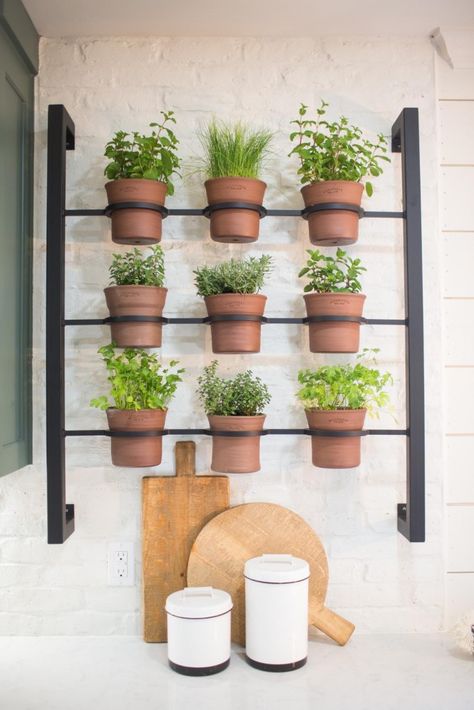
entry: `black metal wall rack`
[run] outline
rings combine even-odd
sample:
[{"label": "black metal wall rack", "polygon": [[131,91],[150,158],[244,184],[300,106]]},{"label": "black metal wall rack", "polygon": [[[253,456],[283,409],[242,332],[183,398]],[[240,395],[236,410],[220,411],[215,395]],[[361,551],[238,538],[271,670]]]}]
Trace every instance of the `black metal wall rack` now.
[{"label": "black metal wall rack", "polygon": [[[74,505],[66,502],[66,469],[65,446],[66,437],[113,436],[125,434],[103,430],[66,430],[64,396],[64,330],[66,326],[98,325],[120,320],[111,318],[95,319],[66,319],[64,306],[65,284],[65,234],[67,217],[108,215],[110,209],[66,209],[66,152],[75,148],[75,130],[74,123],[63,105],[50,105],[48,115],[47,192],[46,365],[46,420],[48,544],[62,544],[74,531]],[[363,323],[377,325],[405,325],[406,348],[407,429],[372,429],[361,432],[334,432],[335,436],[398,435],[407,436],[406,502],[397,505],[398,531],[411,542],[425,542],[425,471],[422,252],[418,109],[404,108],[392,127],[392,152],[401,154],[402,172],[403,212],[374,212],[359,210],[359,216],[367,218],[398,218],[403,220],[406,319],[356,319]],[[306,429],[266,429],[257,435],[294,435],[327,436],[328,432]],[[163,216],[209,216],[211,210],[207,207],[200,209],[163,209]],[[276,210],[261,208],[260,217],[307,217],[306,210]],[[216,318],[159,318],[163,324],[207,324]],[[317,319],[258,317],[265,324],[304,324]],[[166,429],[159,435],[211,435],[209,429]],[[247,435],[247,432],[219,432],[220,435]],[[147,317],[130,316],[127,320],[151,320]],[[336,208],[341,206],[332,204],[325,207]],[[150,435],[147,431],[138,435]]]}]

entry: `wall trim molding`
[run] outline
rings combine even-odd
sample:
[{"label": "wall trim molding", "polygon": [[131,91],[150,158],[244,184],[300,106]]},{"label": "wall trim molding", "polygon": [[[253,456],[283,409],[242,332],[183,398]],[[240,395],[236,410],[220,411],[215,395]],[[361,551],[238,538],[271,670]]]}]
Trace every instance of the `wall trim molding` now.
[{"label": "wall trim molding", "polygon": [[0,0],[0,26],[3,27],[9,37],[12,41],[24,60],[33,75],[38,74],[39,64],[39,36],[21,0]]}]

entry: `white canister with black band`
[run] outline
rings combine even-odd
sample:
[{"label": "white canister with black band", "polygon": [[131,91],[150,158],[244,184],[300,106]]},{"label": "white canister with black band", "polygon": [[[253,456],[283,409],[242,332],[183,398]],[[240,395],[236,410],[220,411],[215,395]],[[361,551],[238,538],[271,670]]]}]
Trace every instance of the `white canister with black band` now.
[{"label": "white canister with black band", "polygon": [[278,672],[294,670],[301,667],[306,663],[308,650],[308,591],[310,571],[309,565],[305,560],[286,554],[265,554],[259,557],[248,560],[245,565],[246,654],[249,664],[259,669]]},{"label": "white canister with black band", "polygon": [[214,674],[224,670],[229,665],[231,648],[231,620],[232,598],[227,592],[209,587],[189,587],[169,595],[166,602],[168,646],[168,658],[170,667],[180,673],[193,676]]}]

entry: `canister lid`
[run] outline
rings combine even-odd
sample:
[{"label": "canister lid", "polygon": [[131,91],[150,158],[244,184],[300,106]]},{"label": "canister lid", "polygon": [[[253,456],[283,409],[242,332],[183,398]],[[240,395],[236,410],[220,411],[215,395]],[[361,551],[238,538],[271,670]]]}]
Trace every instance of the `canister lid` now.
[{"label": "canister lid", "polygon": [[189,587],[173,593],[167,597],[165,608],[166,612],[174,616],[185,618],[205,618],[214,617],[229,612],[232,608],[232,600],[230,595],[225,591],[208,587]]},{"label": "canister lid", "polygon": [[250,559],[245,563],[244,572],[244,576],[251,580],[270,583],[290,583],[304,580],[310,576],[310,570],[308,562],[300,558],[295,557],[289,554],[263,554],[262,556]]}]

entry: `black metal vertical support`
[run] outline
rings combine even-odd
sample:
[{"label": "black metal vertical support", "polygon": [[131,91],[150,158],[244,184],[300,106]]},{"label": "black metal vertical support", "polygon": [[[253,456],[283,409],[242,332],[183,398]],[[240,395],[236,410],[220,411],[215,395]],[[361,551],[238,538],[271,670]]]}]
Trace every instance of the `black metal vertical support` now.
[{"label": "black metal vertical support", "polygon": [[401,152],[402,166],[403,199],[405,216],[404,223],[405,293],[406,313],[408,324],[406,336],[407,423],[409,434],[407,441],[407,480],[406,503],[398,504],[398,530],[411,542],[425,542],[425,433],[424,410],[424,364],[423,319],[422,248],[419,129],[418,108],[404,108],[392,128],[392,151]]},{"label": "black metal vertical support", "polygon": [[66,156],[66,151],[74,149],[74,124],[63,105],[50,105],[48,115],[47,186],[47,248],[46,301],[46,416],[48,544],[62,544],[74,531],[74,506],[66,503],[65,454],[64,363],[65,224]]}]

